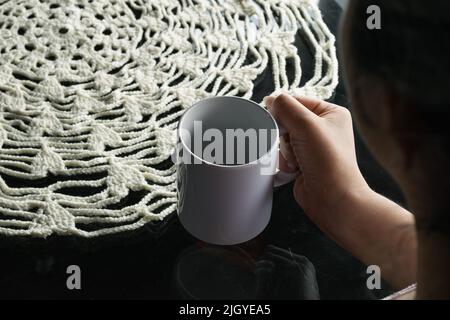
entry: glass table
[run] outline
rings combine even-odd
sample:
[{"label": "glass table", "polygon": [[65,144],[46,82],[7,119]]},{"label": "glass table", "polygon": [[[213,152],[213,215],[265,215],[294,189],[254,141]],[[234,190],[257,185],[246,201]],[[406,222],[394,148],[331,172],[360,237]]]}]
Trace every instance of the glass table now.
[{"label": "glass table", "polygon": [[[384,282],[381,290],[369,290],[366,284],[368,268],[324,235],[307,217],[295,201],[291,183],[275,191],[271,222],[263,233],[248,243],[233,247],[210,246],[200,242],[188,234],[179,223],[176,214],[160,224],[149,224],[137,231],[94,239],[53,236],[47,239],[9,238],[0,237],[0,298],[12,298],[105,299],[109,298],[160,299],[368,299],[379,299],[393,292]],[[402,204],[403,200],[400,192],[389,177],[373,159],[356,132],[357,155],[361,169],[369,184],[378,192]],[[320,1],[325,21],[333,32],[337,33],[342,8],[334,0]],[[253,101],[260,101],[273,90],[269,68],[257,81]],[[312,73],[312,56],[306,43],[298,36],[296,42],[302,55],[303,70],[306,80]],[[67,269],[69,265],[78,265],[81,271],[81,290],[68,290],[66,284],[68,276]],[[332,101],[340,105],[349,106],[342,78]]]}]

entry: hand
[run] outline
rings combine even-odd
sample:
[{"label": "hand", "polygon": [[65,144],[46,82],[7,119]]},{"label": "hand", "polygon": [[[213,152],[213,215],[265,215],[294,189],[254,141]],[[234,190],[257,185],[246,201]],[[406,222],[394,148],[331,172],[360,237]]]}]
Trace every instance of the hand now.
[{"label": "hand", "polygon": [[396,204],[371,190],[363,178],[357,165],[351,116],[348,110],[342,107],[319,100],[303,97],[294,98],[288,95],[281,95],[276,98],[267,98],[266,103],[270,111],[279,124],[289,132],[281,139],[280,152],[280,170],[289,171],[299,170],[300,174],[295,183],[294,196],[305,212],[325,233],[367,265],[377,264],[383,271],[383,276],[393,287],[402,288],[416,281],[417,245],[413,215]]},{"label": "hand", "polygon": [[353,193],[369,192],[370,189],[361,174],[357,164],[351,115],[347,109],[324,101],[303,97],[294,98],[286,94],[282,94],[276,98],[270,97],[265,98],[268,109],[280,125],[284,127],[288,133],[281,138],[280,153],[280,170],[289,172],[300,171],[300,175],[296,180],[294,188],[294,195],[296,200],[311,219],[321,227],[325,228],[329,223],[333,223],[329,214],[347,206],[341,204]]}]

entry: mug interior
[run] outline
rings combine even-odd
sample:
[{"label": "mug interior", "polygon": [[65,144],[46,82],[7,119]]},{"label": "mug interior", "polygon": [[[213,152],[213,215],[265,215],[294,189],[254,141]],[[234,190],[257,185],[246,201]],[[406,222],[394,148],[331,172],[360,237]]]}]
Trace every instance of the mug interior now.
[{"label": "mug interior", "polygon": [[263,108],[254,102],[239,97],[216,97],[199,101],[186,111],[179,123],[179,132],[181,141],[190,152],[205,162],[214,164],[234,166],[248,164],[258,160],[269,152],[277,141],[278,135],[277,125],[272,116]]}]

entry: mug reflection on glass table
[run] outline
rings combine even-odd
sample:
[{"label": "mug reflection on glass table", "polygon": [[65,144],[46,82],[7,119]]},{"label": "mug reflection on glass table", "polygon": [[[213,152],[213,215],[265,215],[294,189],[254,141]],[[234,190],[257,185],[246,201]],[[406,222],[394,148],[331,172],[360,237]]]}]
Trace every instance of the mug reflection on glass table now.
[{"label": "mug reflection on glass table", "polygon": [[274,187],[294,180],[297,174],[286,175],[277,170],[279,137],[283,132],[268,111],[252,101],[236,97],[216,97],[200,101],[187,110],[180,120],[177,132],[178,142],[174,160],[177,164],[178,214],[180,222],[188,232],[200,240],[208,243],[220,245],[233,245],[249,241],[261,233],[269,222],[271,216]]}]

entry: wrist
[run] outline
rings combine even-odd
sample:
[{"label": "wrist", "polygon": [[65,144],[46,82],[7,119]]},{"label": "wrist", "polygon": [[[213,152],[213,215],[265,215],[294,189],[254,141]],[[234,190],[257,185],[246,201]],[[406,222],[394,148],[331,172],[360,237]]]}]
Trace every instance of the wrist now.
[{"label": "wrist", "polygon": [[357,184],[351,185],[344,189],[341,193],[341,195],[336,202],[336,208],[337,214],[342,215],[348,215],[356,209],[362,207],[366,206],[368,202],[372,199],[376,193],[371,189],[364,179],[362,182]]},{"label": "wrist", "polygon": [[350,226],[349,220],[353,218],[356,213],[367,206],[367,203],[372,201],[376,195],[375,191],[372,190],[363,178],[360,181],[348,184],[337,192],[335,198],[322,208],[325,212],[318,215],[318,221],[314,221],[321,227],[323,231],[331,236],[335,233],[335,228],[342,229],[343,226]]}]

